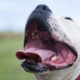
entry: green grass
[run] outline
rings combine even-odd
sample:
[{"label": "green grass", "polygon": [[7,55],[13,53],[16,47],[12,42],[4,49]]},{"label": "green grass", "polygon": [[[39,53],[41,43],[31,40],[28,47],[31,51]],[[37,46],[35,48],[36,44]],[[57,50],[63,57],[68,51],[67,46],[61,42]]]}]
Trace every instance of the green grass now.
[{"label": "green grass", "polygon": [[[22,48],[23,46],[23,39],[21,34],[21,38],[20,36],[16,38],[17,37],[13,37],[9,36],[11,37],[8,36],[7,38],[3,38],[5,37],[1,34],[3,36],[0,36],[0,80],[35,80],[34,75],[26,72],[20,67],[20,63],[22,63],[16,58],[15,54],[17,50]],[[5,34],[5,36],[7,35],[9,34]]]}]

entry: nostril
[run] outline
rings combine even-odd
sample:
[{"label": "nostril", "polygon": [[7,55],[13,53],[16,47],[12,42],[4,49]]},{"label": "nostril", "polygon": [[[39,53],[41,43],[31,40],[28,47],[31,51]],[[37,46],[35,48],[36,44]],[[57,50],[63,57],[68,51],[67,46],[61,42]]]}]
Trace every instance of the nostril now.
[{"label": "nostril", "polygon": [[42,9],[47,11],[51,11],[48,7],[44,5],[42,8]]},{"label": "nostril", "polygon": [[47,7],[45,6],[43,6],[43,10],[47,10]]},{"label": "nostril", "polygon": [[51,13],[51,10],[47,7],[49,6],[43,5],[38,5],[36,8],[36,9],[41,10],[50,11]]}]

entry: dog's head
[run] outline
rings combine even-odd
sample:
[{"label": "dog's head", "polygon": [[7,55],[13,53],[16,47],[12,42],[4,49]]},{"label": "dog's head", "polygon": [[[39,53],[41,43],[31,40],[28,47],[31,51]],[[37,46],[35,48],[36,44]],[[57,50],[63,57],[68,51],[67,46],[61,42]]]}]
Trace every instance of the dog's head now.
[{"label": "dog's head", "polygon": [[73,65],[77,58],[77,53],[76,51],[69,40],[64,32],[58,24],[53,15],[51,10],[45,5],[40,5],[35,8],[35,10],[30,14],[32,15],[30,15],[25,28],[24,43],[24,50],[21,50],[17,51],[16,55],[17,57],[18,58],[22,60],[24,59],[24,63],[23,61],[21,65],[23,67],[25,71],[37,73],[45,72],[55,70],[57,70],[70,67]]}]

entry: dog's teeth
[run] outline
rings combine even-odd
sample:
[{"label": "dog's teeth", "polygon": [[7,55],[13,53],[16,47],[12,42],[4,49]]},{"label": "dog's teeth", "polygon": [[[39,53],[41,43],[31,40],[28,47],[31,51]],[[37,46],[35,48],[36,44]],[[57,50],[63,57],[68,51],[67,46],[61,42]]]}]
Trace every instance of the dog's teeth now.
[{"label": "dog's teeth", "polygon": [[32,37],[36,34],[33,32],[32,35]]},{"label": "dog's teeth", "polygon": [[35,33],[34,32],[30,35],[32,35],[32,39],[35,39]]},{"label": "dog's teeth", "polygon": [[39,39],[39,37],[40,36],[36,35],[36,39]]},{"label": "dog's teeth", "polygon": [[58,59],[58,55],[57,57],[56,55],[51,58],[52,61],[56,61]]},{"label": "dog's teeth", "polygon": [[39,36],[37,34],[36,35],[34,31],[31,35],[32,35],[32,39],[39,39]]}]

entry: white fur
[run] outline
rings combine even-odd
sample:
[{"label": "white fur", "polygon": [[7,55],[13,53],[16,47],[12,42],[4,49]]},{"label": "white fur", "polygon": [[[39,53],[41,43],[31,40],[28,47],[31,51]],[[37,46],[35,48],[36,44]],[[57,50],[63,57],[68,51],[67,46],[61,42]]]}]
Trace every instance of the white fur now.
[{"label": "white fur", "polygon": [[49,72],[45,74],[46,73],[40,74],[35,74],[35,75],[37,79],[38,80],[75,80],[80,73],[80,28],[77,24],[76,22],[64,19],[65,18],[62,18],[58,20],[60,25],[61,27],[62,25],[62,29],[66,32],[66,34],[71,41],[74,45],[74,46],[76,49],[78,53],[78,57],[77,60],[72,67],[60,70],[56,70],[51,72]]}]

